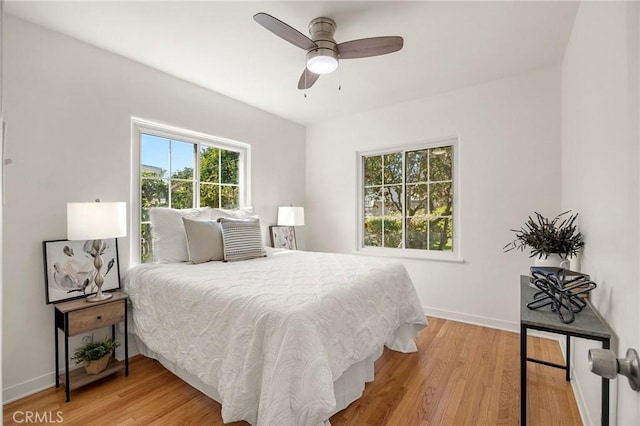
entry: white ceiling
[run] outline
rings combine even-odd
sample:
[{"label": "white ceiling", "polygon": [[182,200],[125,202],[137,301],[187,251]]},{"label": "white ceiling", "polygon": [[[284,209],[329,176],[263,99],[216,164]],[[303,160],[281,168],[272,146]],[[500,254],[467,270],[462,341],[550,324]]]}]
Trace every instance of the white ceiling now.
[{"label": "white ceiling", "polygon": [[[354,2],[331,1],[227,2],[166,2],[61,2],[57,1],[29,2],[5,0],[6,12],[113,52],[304,125],[489,81],[560,63],[568,40],[578,6],[576,2],[509,1],[497,2],[366,1]],[[253,21],[252,16],[258,12],[267,12],[307,35],[309,20],[319,16],[328,16],[337,22],[336,39],[338,43],[354,39],[388,35],[401,35],[405,42],[402,51],[385,56],[341,61],[338,72],[324,76],[308,91],[297,90],[297,83],[304,67],[305,52],[274,35]]]}]

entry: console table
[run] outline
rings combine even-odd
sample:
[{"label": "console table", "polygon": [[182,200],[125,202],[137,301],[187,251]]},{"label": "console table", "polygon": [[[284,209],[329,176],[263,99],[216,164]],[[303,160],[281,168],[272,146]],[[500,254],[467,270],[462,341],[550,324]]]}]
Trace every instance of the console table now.
[{"label": "console table", "polygon": [[[587,300],[587,306],[579,313],[575,314],[575,321],[569,324],[561,322],[557,313],[551,311],[550,306],[534,310],[530,309],[525,305],[533,300],[536,290],[530,287],[530,276],[520,276],[521,289],[520,312],[520,352],[521,374],[521,425],[526,426],[527,400],[527,362],[533,362],[556,368],[565,369],[566,380],[570,382],[570,360],[571,352],[570,337],[577,337],[601,342],[604,349],[610,349],[613,333],[610,328],[591,304]],[[566,358],[565,365],[561,365],[528,357],[527,352],[527,329],[531,329],[564,335],[566,339]],[[601,414],[601,425],[609,426],[609,380],[602,377]]]}]

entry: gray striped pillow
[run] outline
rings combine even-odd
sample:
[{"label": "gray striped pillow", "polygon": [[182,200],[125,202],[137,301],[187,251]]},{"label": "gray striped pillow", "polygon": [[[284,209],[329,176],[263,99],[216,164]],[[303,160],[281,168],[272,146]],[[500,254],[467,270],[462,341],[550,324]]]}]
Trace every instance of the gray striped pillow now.
[{"label": "gray striped pillow", "polygon": [[221,226],[224,252],[224,261],[235,261],[252,259],[266,256],[259,219],[231,219],[222,217],[217,219]]}]

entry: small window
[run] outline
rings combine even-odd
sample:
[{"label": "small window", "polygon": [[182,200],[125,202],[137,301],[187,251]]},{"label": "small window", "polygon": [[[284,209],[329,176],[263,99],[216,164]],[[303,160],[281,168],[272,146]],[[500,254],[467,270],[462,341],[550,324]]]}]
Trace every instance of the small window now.
[{"label": "small window", "polygon": [[437,257],[454,257],[459,253],[456,240],[455,184],[454,179],[455,153],[456,141],[450,140],[442,143],[381,152],[359,154],[361,193],[359,205],[359,222],[358,249],[365,252],[375,250],[377,254],[420,253],[418,257],[428,257],[432,254],[438,253]]},{"label": "small window", "polygon": [[175,129],[167,129],[158,125],[154,126],[144,125],[134,126],[137,131],[133,138],[139,143],[139,174],[137,178],[139,193],[139,236],[139,247],[135,248],[139,255],[139,261],[143,263],[153,261],[149,215],[149,209],[153,207],[169,207],[178,209],[209,206],[209,207],[230,209],[248,205],[247,177],[249,149],[248,145]]}]

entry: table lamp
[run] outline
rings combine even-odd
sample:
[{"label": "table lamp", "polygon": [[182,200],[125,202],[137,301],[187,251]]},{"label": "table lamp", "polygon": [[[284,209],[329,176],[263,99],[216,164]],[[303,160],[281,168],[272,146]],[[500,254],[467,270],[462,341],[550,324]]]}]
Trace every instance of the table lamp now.
[{"label": "table lamp", "polygon": [[126,236],[126,202],[101,202],[97,199],[96,202],[73,202],[67,203],[67,239],[72,240],[93,240],[94,266],[96,270],[94,281],[97,288],[97,293],[86,298],[86,302],[97,302],[113,298],[111,293],[102,293],[102,287],[104,280],[101,270],[103,263],[101,255],[103,248],[103,239],[121,237]]},{"label": "table lamp", "polygon": [[278,215],[277,226],[304,226],[304,207],[283,206],[278,208]]},{"label": "table lamp", "polygon": [[287,242],[285,248],[293,249],[297,249],[297,244],[295,234],[295,226],[304,226],[304,207],[282,206],[278,208],[278,213],[277,226],[288,226],[290,231],[284,235],[286,235],[285,239]]}]

